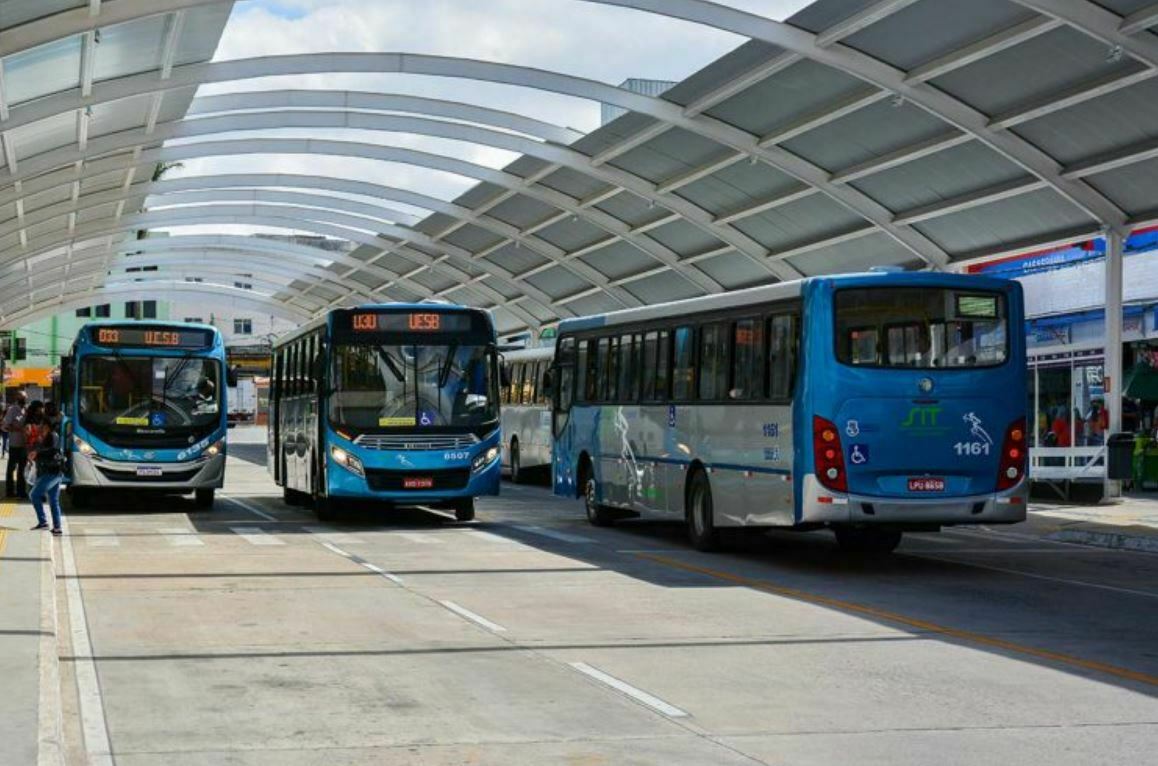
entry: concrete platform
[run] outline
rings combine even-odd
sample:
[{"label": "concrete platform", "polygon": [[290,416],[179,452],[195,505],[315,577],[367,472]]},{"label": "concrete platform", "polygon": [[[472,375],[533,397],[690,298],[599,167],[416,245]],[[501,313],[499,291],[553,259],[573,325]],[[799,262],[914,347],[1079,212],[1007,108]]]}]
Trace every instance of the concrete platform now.
[{"label": "concrete platform", "polygon": [[740,540],[730,552],[710,556],[690,549],[679,524],[645,522],[596,529],[585,524],[579,503],[552,498],[544,488],[504,485],[504,496],[480,502],[478,522],[463,525],[431,511],[355,512],[338,524],[319,524],[307,510],[285,506],[264,473],[259,433],[240,428],[234,439],[225,495],[211,512],[182,501],[137,503],[122,499],[70,517],[60,551],[61,669],[67,763],[140,766],[394,764],[831,764],[1094,764],[1141,763],[1158,743],[1158,555],[1051,541],[1040,524],[911,536],[894,556],[876,561],[843,556],[827,534],[771,534]]}]

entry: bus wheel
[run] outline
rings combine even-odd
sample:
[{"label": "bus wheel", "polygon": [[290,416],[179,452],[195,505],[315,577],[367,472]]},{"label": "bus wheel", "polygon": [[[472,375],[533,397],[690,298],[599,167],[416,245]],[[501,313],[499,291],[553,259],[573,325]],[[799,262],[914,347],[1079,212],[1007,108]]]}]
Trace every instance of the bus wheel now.
[{"label": "bus wheel", "polygon": [[85,489],[75,487],[71,487],[68,491],[68,495],[72,508],[77,509],[81,509],[90,507],[92,503],[92,495]]},{"label": "bus wheel", "polygon": [[338,515],[338,511],[335,500],[327,496],[319,496],[314,497],[312,503],[314,513],[318,520],[324,522],[332,522],[337,520]]},{"label": "bus wheel", "polygon": [[512,483],[517,484],[521,483],[521,462],[519,448],[517,439],[513,439],[510,448],[510,479]]},{"label": "bus wheel", "polygon": [[598,490],[596,480],[588,468],[584,490],[585,511],[589,523],[595,526],[611,526],[615,520],[611,509],[598,503]]},{"label": "bus wheel", "polygon": [[865,527],[839,526],[833,528],[838,545],[844,552],[855,553],[884,554],[892,552],[899,544],[902,538],[902,532],[888,529]]},{"label": "bus wheel", "polygon": [[293,490],[288,487],[283,487],[283,503],[290,506],[297,506],[301,504],[301,498],[299,493],[295,490]]},{"label": "bus wheel", "polygon": [[693,474],[689,483],[687,494],[686,514],[689,539],[695,549],[706,552],[713,551],[719,548],[719,533],[714,524],[712,496],[709,481],[706,474],[701,470],[697,470]]},{"label": "bus wheel", "polygon": [[475,520],[475,503],[474,498],[463,498],[454,503],[455,519],[460,522],[467,522]]},{"label": "bus wheel", "polygon": [[203,509],[209,509],[213,507],[215,498],[215,489],[210,488],[206,489],[199,489],[195,490],[194,503],[196,508]]}]

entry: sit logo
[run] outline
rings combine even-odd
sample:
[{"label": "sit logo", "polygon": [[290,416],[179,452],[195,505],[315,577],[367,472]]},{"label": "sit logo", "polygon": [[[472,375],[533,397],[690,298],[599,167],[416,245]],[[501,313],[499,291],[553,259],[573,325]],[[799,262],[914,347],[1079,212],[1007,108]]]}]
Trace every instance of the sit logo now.
[{"label": "sit logo", "polygon": [[939,416],[944,408],[937,406],[919,405],[911,408],[905,420],[900,425],[900,429],[913,436],[933,436],[940,435],[946,432],[947,428],[939,424]]}]

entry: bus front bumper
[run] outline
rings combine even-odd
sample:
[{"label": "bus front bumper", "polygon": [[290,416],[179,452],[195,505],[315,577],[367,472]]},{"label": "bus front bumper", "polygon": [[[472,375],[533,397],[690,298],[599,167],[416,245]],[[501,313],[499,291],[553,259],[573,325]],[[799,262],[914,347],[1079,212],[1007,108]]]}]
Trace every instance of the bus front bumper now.
[{"label": "bus front bumper", "polygon": [[[501,459],[496,459],[481,470],[471,472],[469,466],[453,469],[408,469],[404,471],[377,470],[370,467],[365,468],[368,476],[362,477],[332,463],[328,472],[329,496],[338,498],[382,500],[399,506],[430,505],[466,498],[499,495],[501,479]],[[407,489],[401,483],[407,478],[432,479],[435,486],[429,489]]]},{"label": "bus front bumper", "polygon": [[1023,522],[1026,518],[1029,493],[1029,482],[1025,480],[1008,491],[963,497],[885,498],[834,493],[821,486],[815,476],[810,475],[803,478],[800,524],[851,524],[864,525],[887,524],[895,527],[910,524],[915,526],[973,524],[985,523],[1000,524]]},{"label": "bus front bumper", "polygon": [[76,487],[111,488],[125,488],[177,492],[188,492],[199,489],[215,489],[223,487],[226,461],[224,454],[181,462],[112,461],[96,455],[85,455],[74,451],[71,455],[71,475],[70,486]]}]

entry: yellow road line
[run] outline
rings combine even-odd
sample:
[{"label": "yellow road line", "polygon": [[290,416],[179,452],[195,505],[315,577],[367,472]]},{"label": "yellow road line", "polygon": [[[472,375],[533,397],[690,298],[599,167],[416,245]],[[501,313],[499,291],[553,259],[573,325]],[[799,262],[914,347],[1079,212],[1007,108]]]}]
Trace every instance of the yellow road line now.
[{"label": "yellow road line", "polygon": [[793,588],[780,586],[764,581],[701,567],[663,556],[637,552],[638,557],[668,566],[805,602],[863,615],[963,641],[1049,661],[1053,663],[1094,671],[1140,683],[1158,686],[1158,676],[1048,650],[1028,646],[970,631],[945,626],[866,605],[811,593]]},{"label": "yellow road line", "polygon": [[[12,516],[17,505],[13,499],[0,500],[0,518]],[[8,529],[0,529],[0,555],[2,555],[5,549]]]}]

